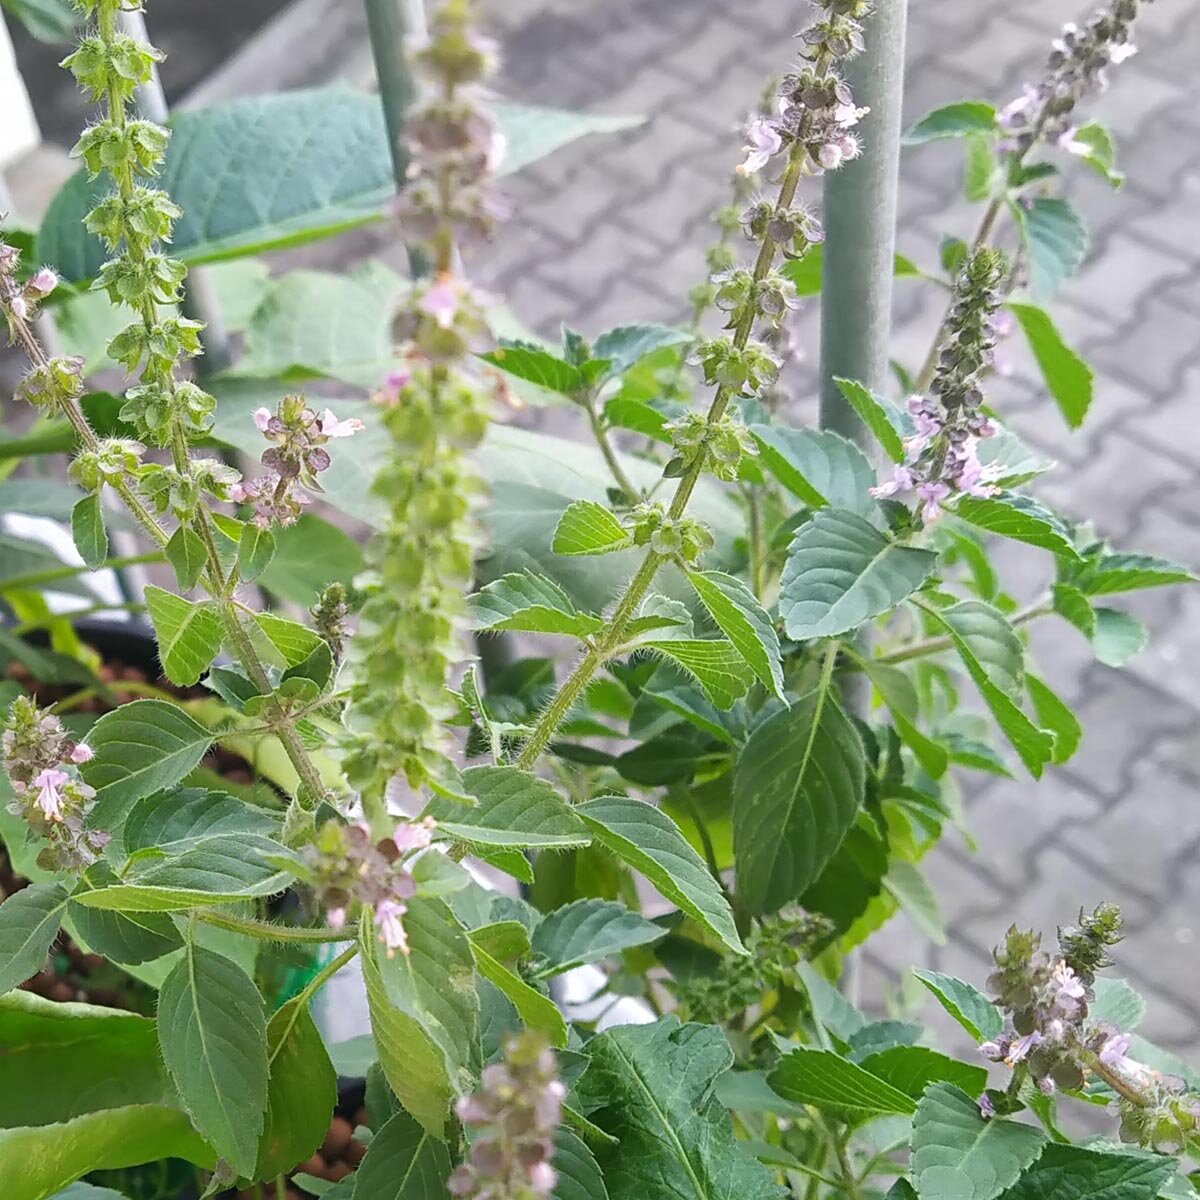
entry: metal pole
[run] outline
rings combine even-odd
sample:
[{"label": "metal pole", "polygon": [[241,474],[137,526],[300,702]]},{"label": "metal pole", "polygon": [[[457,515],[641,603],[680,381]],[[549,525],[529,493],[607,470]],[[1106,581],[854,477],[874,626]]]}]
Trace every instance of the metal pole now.
[{"label": "metal pole", "polygon": [[[197,371],[202,376],[214,375],[231,364],[232,358],[229,336],[210,276],[203,268],[193,267],[189,272],[182,308],[186,316],[204,323],[205,327],[202,338],[205,353],[197,362]],[[135,100],[139,115],[164,126],[169,121],[169,110],[158,71],[154,68],[149,81],[136,89]],[[150,44],[142,10],[126,9],[119,13],[120,26],[125,34],[144,45]]]},{"label": "metal pole", "polygon": [[885,388],[888,372],[907,8],[907,0],[880,0],[864,31],[866,50],[850,63],[847,75],[858,104],[871,110],[863,125],[864,148],[859,158],[826,176],[824,191],[825,240],[823,254],[820,424],[860,442],[866,433],[834,382],[835,377],[854,379],[875,390]]},{"label": "metal pole", "polygon": [[372,52],[386,126],[395,182],[398,191],[406,187],[408,159],[404,146],[404,131],[406,115],[416,96],[415,83],[409,70],[404,40],[410,23],[405,0],[364,0]]}]

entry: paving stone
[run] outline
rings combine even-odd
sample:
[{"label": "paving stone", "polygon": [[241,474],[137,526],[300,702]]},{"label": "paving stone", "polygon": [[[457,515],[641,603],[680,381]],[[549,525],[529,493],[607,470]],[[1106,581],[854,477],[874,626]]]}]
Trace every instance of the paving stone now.
[{"label": "paving stone", "polygon": [[[1125,234],[1121,233],[1110,238],[1099,253],[1093,248],[1082,270],[1063,290],[1062,299],[1101,313],[1129,314],[1137,310],[1146,298],[1153,295],[1167,284],[1188,275],[1190,267],[1178,257]],[[1065,327],[1061,319],[1061,307],[1056,305],[1054,311],[1056,320],[1070,343],[1074,341],[1074,330]]]}]

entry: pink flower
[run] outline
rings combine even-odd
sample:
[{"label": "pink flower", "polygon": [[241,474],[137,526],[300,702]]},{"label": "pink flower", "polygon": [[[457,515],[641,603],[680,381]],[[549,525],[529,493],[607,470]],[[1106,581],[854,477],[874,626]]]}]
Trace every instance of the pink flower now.
[{"label": "pink flower", "polygon": [[1039,98],[1039,92],[1033,87],[1026,84],[1022,94],[1000,110],[997,114],[997,119],[1000,126],[1005,129],[1012,129],[1023,123],[1021,119],[1031,113]]},{"label": "pink flower", "polygon": [[409,951],[407,938],[402,919],[407,910],[402,902],[392,899],[384,899],[375,906],[374,921],[379,941],[385,945],[388,958],[393,958],[397,950],[406,955]]},{"label": "pink flower", "polygon": [[1006,1063],[1011,1066],[1023,1061],[1036,1046],[1040,1045],[1043,1040],[1043,1035],[1035,1030],[1029,1034],[1015,1040],[1010,1048]]},{"label": "pink flower", "polygon": [[1131,1043],[1131,1037],[1127,1032],[1109,1037],[1100,1050],[1099,1055],[1101,1062],[1113,1068],[1120,1069],[1124,1068],[1127,1062],[1126,1055]]},{"label": "pink flower", "polygon": [[28,318],[29,312],[28,304],[23,294],[12,295],[8,303],[13,316],[19,320],[24,320]]},{"label": "pink flower", "polygon": [[434,318],[440,327],[449,328],[453,325],[463,288],[458,281],[449,276],[444,276],[424,293],[419,302],[420,309]]},{"label": "pink flower", "polygon": [[235,503],[243,503],[249,498],[245,487],[241,482],[231,485],[228,491],[229,499]]},{"label": "pink flower", "polygon": [[92,749],[83,742],[76,744],[69,757],[71,762],[77,765],[91,761],[94,756]]},{"label": "pink flower", "polygon": [[489,145],[486,167],[489,173],[497,172],[502,163],[508,148],[508,138],[498,129],[493,132]]},{"label": "pink flower", "polygon": [[47,768],[40,772],[33,780],[33,785],[39,789],[36,803],[49,821],[62,821],[61,803],[63,798],[60,789],[69,782],[70,778],[66,773],[58,769]]},{"label": "pink flower", "polygon": [[328,407],[320,420],[320,430],[323,435],[330,438],[344,438],[352,436],[366,428],[361,420],[354,418],[338,420]]},{"label": "pink flower", "polygon": [[983,1092],[978,1099],[978,1106],[982,1117],[986,1120],[995,1116],[995,1106],[987,1092]]},{"label": "pink flower", "polygon": [[903,465],[897,465],[893,471],[893,476],[890,481],[877,485],[869,489],[870,494],[878,499],[892,496],[902,491],[910,491],[915,483],[911,469]]},{"label": "pink flower", "polygon": [[334,929],[340,929],[344,927],[347,917],[346,909],[343,907],[329,909],[327,912],[327,921],[330,927]]},{"label": "pink flower", "polygon": [[981,1055],[990,1061],[997,1062],[1003,1061],[1005,1054],[1005,1049],[999,1042],[993,1041],[987,1041],[979,1046],[979,1051]]},{"label": "pink flower", "polygon": [[529,1185],[536,1194],[549,1195],[557,1182],[557,1174],[548,1162],[537,1162],[529,1170]]},{"label": "pink flower", "polygon": [[1054,1005],[1061,1011],[1067,1014],[1073,1014],[1079,1007],[1079,1001],[1085,997],[1086,989],[1074,972],[1065,962],[1059,962],[1052,971],[1051,980],[1056,989]]},{"label": "pink flower", "polygon": [[264,407],[260,407],[254,411],[253,416],[254,423],[260,432],[266,433],[270,422],[272,418],[272,414],[268,408]]},{"label": "pink flower", "polygon": [[923,519],[927,522],[935,521],[941,516],[943,511],[941,503],[950,493],[950,487],[941,481],[929,481],[918,486],[917,493],[923,504]]},{"label": "pink flower", "polygon": [[843,128],[849,128],[855,125],[872,110],[868,107],[858,107],[852,104],[838,104],[834,111],[834,121]]},{"label": "pink flower", "polygon": [[860,144],[854,135],[846,133],[832,138],[821,146],[817,155],[818,160],[823,168],[827,170],[835,170],[843,164],[856,158],[860,151]]},{"label": "pink flower", "polygon": [[749,175],[758,173],[782,147],[781,135],[771,122],[762,117],[751,122],[747,130],[747,143],[743,148],[747,155],[746,160],[736,169],[740,175]]},{"label": "pink flower", "polygon": [[431,844],[434,827],[432,820],[419,822],[404,822],[397,825],[392,838],[401,854],[426,848]]},{"label": "pink flower", "polygon": [[59,281],[57,274],[50,268],[44,267],[34,274],[26,283],[26,291],[37,298],[43,298],[49,295],[57,288]]}]

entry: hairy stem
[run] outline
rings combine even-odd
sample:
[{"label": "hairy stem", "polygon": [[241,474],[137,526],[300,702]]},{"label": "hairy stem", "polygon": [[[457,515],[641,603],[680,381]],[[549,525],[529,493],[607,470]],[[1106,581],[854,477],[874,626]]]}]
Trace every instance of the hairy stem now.
[{"label": "hairy stem", "polygon": [[634,503],[641,494],[639,489],[633,484],[622,465],[595,404],[594,396],[587,394],[581,400],[581,405],[587,414],[593,435],[608,468],[627,503]]},{"label": "hairy stem", "polygon": [[[873,664],[894,665],[943,652],[952,649],[955,643],[948,635],[925,639],[898,650],[874,659]],[[1053,614],[1053,609],[1047,604],[1040,602],[1019,612],[1013,617],[1011,622],[1014,627],[1020,627],[1041,617]]]},{"label": "hairy stem", "polygon": [[330,927],[310,928],[296,927],[248,918],[237,917],[227,913],[206,909],[193,912],[193,918],[197,921],[260,940],[277,943],[298,944],[313,944],[345,942],[351,937],[345,929],[335,929]]}]

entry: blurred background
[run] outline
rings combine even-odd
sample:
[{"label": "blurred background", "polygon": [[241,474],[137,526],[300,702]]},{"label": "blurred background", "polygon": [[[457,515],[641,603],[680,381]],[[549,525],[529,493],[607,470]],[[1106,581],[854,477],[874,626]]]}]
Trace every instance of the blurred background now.
[{"label": "blurred background", "polygon": [[[581,141],[507,182],[515,217],[470,265],[478,282],[505,296],[524,323],[550,335],[565,321],[590,336],[621,322],[688,320],[687,290],[702,280],[714,209],[727,202],[745,118],[769,78],[788,68],[791,36],[806,18],[802,4],[767,0],[498,0],[483,6],[504,50],[499,89],[510,99],[648,118],[630,133]],[[1079,755],[1038,784],[1000,778],[974,785],[966,798],[968,822],[981,850],[949,837],[926,864],[947,931],[945,945],[933,946],[900,916],[871,945],[860,968],[863,999],[879,1002],[909,966],[927,966],[972,979],[986,974],[990,947],[1012,920],[1047,929],[1105,898],[1121,902],[1132,930],[1119,965],[1150,1002],[1145,1034],[1184,1053],[1200,1044],[1200,589],[1173,588],[1131,596],[1130,607],[1152,630],[1151,647],[1120,673],[1096,663],[1085,641],[1062,623],[1035,629],[1033,650],[1042,673],[1076,706],[1087,734]],[[1091,225],[1090,257],[1054,308],[1061,331],[1097,370],[1096,398],[1084,431],[1071,435],[1018,347],[989,397],[1006,421],[1060,467],[1040,483],[1039,496],[1072,516],[1088,515],[1117,546],[1200,565],[1200,3],[1156,0],[1138,20],[1139,55],[1120,66],[1093,112],[1113,129],[1127,183],[1117,192],[1081,166],[1071,174],[1071,196]],[[167,53],[162,79],[174,108],[333,80],[370,87],[374,77],[361,8],[354,0],[155,0],[152,37]],[[1041,71],[1050,41],[1064,21],[1087,16],[1086,0],[910,1],[906,124],[936,105],[975,96],[1003,105]],[[0,37],[0,158],[17,212],[34,220],[72,168],[65,154],[87,115],[69,77],[56,66],[66,50],[31,38],[9,18],[21,88]],[[898,249],[919,264],[934,266],[943,235],[969,236],[975,218],[962,197],[962,146],[942,142],[904,152]],[[405,264],[393,230],[378,225],[324,244],[273,256],[272,269],[310,265],[346,270],[368,256]],[[923,358],[944,300],[935,288],[897,281],[893,355],[912,366]],[[796,420],[814,416],[820,306],[814,299],[795,321],[799,357],[787,375]],[[1007,542],[999,555],[1009,590],[1029,593],[1045,565]],[[516,417],[530,426],[569,430],[569,417],[543,411]],[[0,395],[10,389],[19,365],[0,357]],[[40,137],[23,103],[26,90]]]}]

